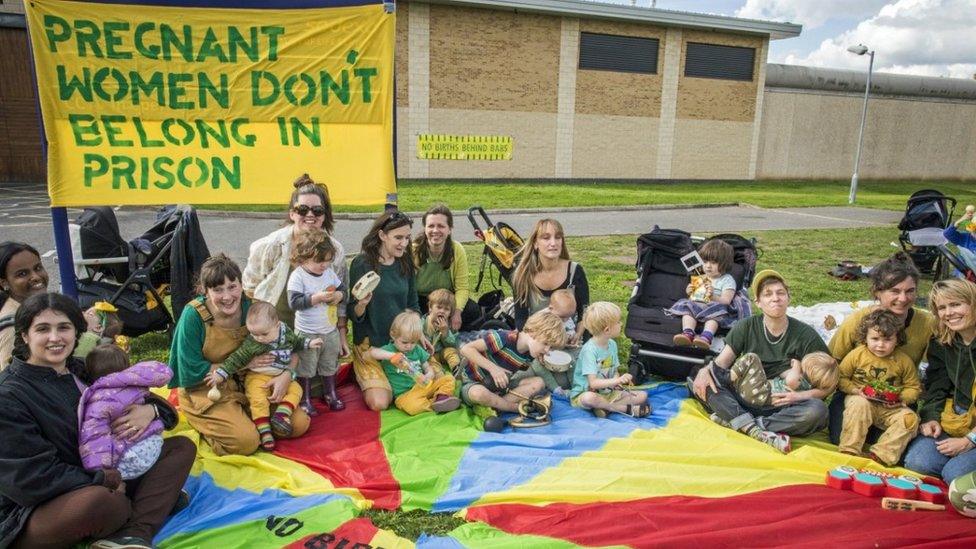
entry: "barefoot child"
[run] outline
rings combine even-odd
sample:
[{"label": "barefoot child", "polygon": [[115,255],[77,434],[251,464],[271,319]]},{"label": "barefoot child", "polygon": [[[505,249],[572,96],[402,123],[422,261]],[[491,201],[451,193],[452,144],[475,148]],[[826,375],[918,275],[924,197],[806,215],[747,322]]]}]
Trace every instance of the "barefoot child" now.
[{"label": "barefoot child", "polygon": [[423,334],[428,340],[434,349],[433,358],[441,365],[445,372],[450,374],[457,378],[460,374],[460,355],[458,350],[457,333],[451,330],[450,323],[455,311],[456,303],[454,294],[447,289],[439,289],[431,292],[428,296],[429,313],[422,318]]},{"label": "barefoot child", "polygon": [[158,461],[163,445],[163,423],[158,419],[153,420],[145,430],[133,439],[114,435],[112,429],[112,422],[124,414],[131,404],[143,404],[149,393],[149,388],[165,386],[172,376],[172,372],[166,364],[153,361],[141,362],[131,366],[125,352],[113,344],[103,344],[96,347],[87,354],[86,367],[89,378],[93,380],[91,386],[84,390],[79,405],[79,446],[83,466],[90,472],[102,471],[122,480],[136,479],[146,473]]},{"label": "barefoot child", "polygon": [[371,357],[380,362],[391,385],[395,406],[411,416],[430,411],[440,413],[452,411],[459,407],[461,401],[453,396],[455,383],[453,376],[438,373],[429,362],[430,356],[420,343],[422,339],[422,325],[420,316],[415,311],[410,310],[399,313],[394,319],[390,329],[391,342],[379,348],[373,347],[369,349]]},{"label": "barefoot child", "polygon": [[[868,430],[873,424],[885,430],[877,442],[870,447],[868,456],[883,464],[890,466],[897,463],[908,444],[917,434],[919,417],[909,406],[917,400],[921,392],[921,385],[915,365],[907,355],[895,348],[906,340],[902,321],[893,313],[884,309],[877,309],[864,318],[858,328],[857,337],[859,346],[845,356],[840,365],[839,389],[846,394],[839,450],[844,453],[861,456]],[[877,389],[883,386],[898,394],[897,400],[886,402],[870,399],[863,393],[866,387]]]},{"label": "barefoot child", "polygon": [[647,394],[643,391],[628,391],[621,387],[632,383],[632,377],[630,373],[618,374],[619,360],[617,345],[613,338],[620,336],[621,326],[621,311],[617,305],[607,302],[595,302],[587,307],[584,314],[583,325],[593,336],[581,348],[575,367],[574,382],[571,395],[571,403],[575,406],[593,411],[599,417],[605,417],[607,412],[616,412],[640,418],[648,416],[652,411],[647,402]]},{"label": "barefoot child", "polygon": [[343,300],[343,282],[332,267],[335,250],[330,237],[321,229],[310,229],[300,233],[292,251],[291,262],[297,266],[288,279],[287,290],[289,307],[295,311],[295,330],[300,337],[323,339],[323,346],[299,351],[297,373],[303,392],[301,407],[311,416],[319,415],[311,401],[311,379],[321,375],[323,382],[323,400],[333,412],[343,410],[345,406],[336,393],[336,375],[342,344],[336,325],[335,306]]},{"label": "barefoot child", "polygon": [[[715,333],[719,327],[729,328],[734,320],[729,307],[735,296],[736,284],[734,278],[729,274],[734,258],[734,249],[727,243],[717,238],[705,242],[698,251],[702,259],[704,276],[698,277],[700,284],[689,284],[686,290],[689,298],[679,300],[668,311],[682,317],[682,332],[673,337],[674,344],[678,346],[693,346],[704,349],[710,348]],[[695,330],[698,322],[705,322],[701,335],[696,335]]]},{"label": "barefoot child", "polygon": [[549,310],[542,310],[530,315],[522,330],[489,330],[481,337],[462,346],[461,353],[466,361],[463,371],[462,399],[470,405],[482,405],[500,412],[515,412],[523,399],[531,398],[544,389],[544,381],[536,375],[512,380],[513,374],[527,370],[534,359],[540,359],[552,348],[563,348],[566,339],[563,321]]},{"label": "barefoot child", "polygon": [[802,360],[792,359],[791,367],[772,379],[768,379],[758,357],[753,354],[744,355],[744,359],[734,362],[730,372],[730,378],[737,392],[744,402],[758,408],[771,406],[774,394],[819,389],[827,395],[831,394],[837,387],[839,375],[837,361],[827,353],[821,352],[808,353]]},{"label": "barefoot child", "polygon": [[[297,335],[280,321],[273,305],[262,301],[254,301],[247,312],[246,325],[249,334],[239,347],[218,367],[207,375],[206,381],[211,387],[215,387],[237,372],[247,370],[244,380],[245,393],[249,402],[251,416],[260,436],[262,449],[272,451],[275,447],[275,436],[286,437],[292,433],[291,415],[303,395],[301,387],[293,380],[289,385],[286,394],[276,399],[270,392],[272,379],[284,372],[290,372],[294,380],[298,356],[297,351],[312,348],[320,348],[323,343],[321,339],[310,340]],[[249,363],[253,358],[271,352],[275,362],[265,367],[249,367]],[[272,415],[271,408],[272,404],[277,404]]]}]

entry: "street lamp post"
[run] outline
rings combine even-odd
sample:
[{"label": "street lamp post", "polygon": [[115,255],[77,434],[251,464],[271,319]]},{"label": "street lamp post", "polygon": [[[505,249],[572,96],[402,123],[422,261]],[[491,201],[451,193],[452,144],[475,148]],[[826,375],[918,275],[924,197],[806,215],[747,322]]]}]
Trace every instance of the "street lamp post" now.
[{"label": "street lamp post", "polygon": [[871,79],[875,52],[868,49],[863,43],[847,48],[848,51],[857,55],[863,55],[867,53],[869,56],[869,64],[861,119],[859,133],[858,145],[856,151],[854,170],[852,176],[849,197],[849,204],[855,204],[859,175],[859,169],[860,161],[866,117],[867,105],[870,92]]}]

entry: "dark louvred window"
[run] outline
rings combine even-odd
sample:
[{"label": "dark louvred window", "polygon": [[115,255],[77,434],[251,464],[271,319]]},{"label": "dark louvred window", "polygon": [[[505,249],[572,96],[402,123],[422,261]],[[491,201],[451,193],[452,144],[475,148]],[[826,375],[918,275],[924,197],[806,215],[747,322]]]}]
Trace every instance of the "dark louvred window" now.
[{"label": "dark louvred window", "polygon": [[753,79],[755,52],[754,48],[730,46],[687,42],[684,76],[695,77],[749,81]]},{"label": "dark louvred window", "polygon": [[659,39],[611,35],[584,32],[580,34],[579,69],[600,70],[635,73],[657,74]]}]

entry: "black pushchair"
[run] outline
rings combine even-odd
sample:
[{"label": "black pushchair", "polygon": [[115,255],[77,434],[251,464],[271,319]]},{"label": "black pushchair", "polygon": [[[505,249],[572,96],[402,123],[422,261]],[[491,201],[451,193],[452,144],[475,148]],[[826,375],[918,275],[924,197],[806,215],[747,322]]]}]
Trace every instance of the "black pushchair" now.
[{"label": "black pushchair", "polygon": [[[474,236],[484,243],[475,290],[475,294],[479,292],[482,284],[486,279],[491,285],[492,289],[479,297],[478,303],[482,311],[482,322],[478,329],[501,328],[514,328],[514,320],[510,306],[506,308],[502,280],[512,289],[511,278],[518,260],[518,255],[525,242],[514,228],[503,222],[492,222],[487,213],[481,206],[476,205],[468,209],[468,218],[474,230]],[[497,278],[493,278],[491,269],[497,271]],[[484,229],[479,224],[476,216],[480,216]]]},{"label": "black pushchair", "polygon": [[935,280],[946,278],[949,274],[950,264],[939,247],[944,245],[946,241],[942,234],[951,221],[957,201],[937,190],[925,189],[914,193],[907,199],[905,214],[897,226],[900,231],[899,242],[903,250],[907,252],[921,272],[932,275]]},{"label": "black pushchair", "polygon": [[[630,372],[638,383],[643,382],[652,374],[672,380],[683,380],[694,374],[715,355],[710,349],[674,346],[673,335],[681,331],[681,319],[666,312],[677,300],[687,297],[685,292],[691,277],[682,258],[696,250],[706,239],[693,239],[689,233],[675,229],[661,229],[655,226],[650,232],[640,236],[637,241],[638,257],[636,265],[637,275],[636,283],[627,307],[628,315],[624,334],[632,341],[629,363]],[[740,318],[749,316],[751,312],[748,296],[748,288],[754,276],[758,252],[754,242],[735,234],[720,234],[710,238],[723,240],[732,246],[734,251],[734,262],[730,273],[737,282],[737,293],[732,305]],[[717,335],[725,335],[720,329]]]},{"label": "black pushchair", "polygon": [[168,206],[160,210],[155,223],[139,237],[126,242],[121,236],[114,210],[109,207],[86,208],[69,227],[71,235],[80,306],[86,308],[99,301],[109,302],[116,307],[123,326],[122,335],[134,337],[151,332],[170,330],[174,325],[174,317],[166,308],[163,295],[170,294],[172,311],[179,312],[193,296],[195,279],[203,262],[209,257],[209,251],[200,229],[195,210],[186,206]]}]

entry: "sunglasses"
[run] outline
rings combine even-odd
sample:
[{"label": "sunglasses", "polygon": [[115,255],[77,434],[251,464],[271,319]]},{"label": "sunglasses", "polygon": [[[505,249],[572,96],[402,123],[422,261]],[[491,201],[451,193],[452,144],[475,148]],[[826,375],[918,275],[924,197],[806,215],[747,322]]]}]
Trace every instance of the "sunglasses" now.
[{"label": "sunglasses", "polygon": [[407,215],[400,211],[396,211],[382,224],[381,230],[386,231],[388,227],[397,227],[405,225],[409,225],[412,226],[413,222]]},{"label": "sunglasses", "polygon": [[316,217],[320,217],[325,215],[326,209],[322,206],[315,206],[299,205],[292,208],[294,212],[301,216],[305,216],[311,213]]}]

